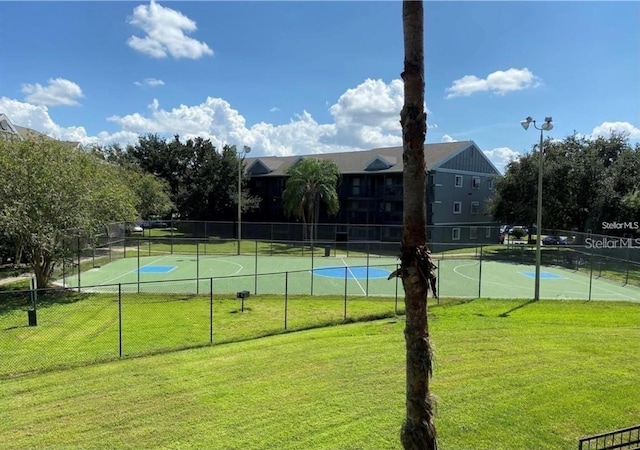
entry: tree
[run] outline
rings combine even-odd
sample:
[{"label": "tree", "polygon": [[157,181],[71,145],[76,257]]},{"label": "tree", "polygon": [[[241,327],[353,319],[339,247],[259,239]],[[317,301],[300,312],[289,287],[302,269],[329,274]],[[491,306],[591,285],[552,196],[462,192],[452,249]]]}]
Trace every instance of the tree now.
[{"label": "tree", "polygon": [[340,176],[339,169],[334,161],[309,158],[304,159],[288,169],[287,173],[288,177],[283,194],[283,206],[286,214],[302,219],[303,224],[310,226],[310,237],[312,241],[317,234],[317,223],[320,213],[320,205],[324,204],[329,215],[336,215],[339,209],[339,203],[337,188]]},{"label": "tree", "polygon": [[424,145],[426,134],[426,115],[424,107],[424,14],[422,1],[403,0],[404,68],[402,75],[404,83],[404,106],[401,112],[401,120],[403,139],[403,207],[403,234],[400,259],[401,265],[396,275],[401,277],[405,292],[406,323],[405,327],[406,357],[406,415],[401,432],[402,445],[406,449],[437,450],[436,428],[433,419],[434,402],[429,389],[429,379],[432,374],[432,355],[427,314],[427,295],[430,287],[436,296],[434,268],[426,244],[426,171],[424,153]]},{"label": "tree", "polygon": [[[562,140],[547,139],[544,143],[543,176],[543,228],[547,230],[564,229],[574,229],[578,231],[599,230],[602,222],[629,221],[629,214],[633,211],[631,197],[634,190],[640,188],[637,176],[640,165],[640,147],[632,148],[624,135],[613,133],[608,138],[600,137],[593,139],[572,135]],[[494,197],[489,201],[489,209],[494,218],[504,223],[519,224],[533,224],[536,212],[537,174],[539,152],[534,145],[534,151],[509,164],[504,177],[498,180]]]},{"label": "tree", "polygon": [[140,169],[135,170],[130,168],[129,170],[122,168],[122,176],[136,195],[136,200],[135,207],[139,217],[140,218],[166,217],[175,207],[168,193],[169,187],[165,180],[160,179],[149,173],[145,173]]},{"label": "tree", "polygon": [[0,227],[13,243],[21,247],[34,273],[39,289],[48,285],[54,266],[64,257],[63,239],[71,233],[97,231],[104,223],[121,220],[133,220],[136,216],[134,204],[136,196],[121,179],[118,167],[106,164],[92,155],[66,146],[61,142],[47,138],[22,140],[16,137],[3,137],[0,141],[0,177],[3,181],[0,185]]},{"label": "tree", "polygon": [[[182,142],[177,134],[170,143],[158,136],[150,134],[139,138],[139,142],[134,146],[127,147],[127,155],[110,154],[109,157],[126,161],[133,160],[146,172],[161,178],[168,184],[170,197],[180,218],[191,220],[234,220],[237,204],[237,182],[238,164],[242,163],[237,154],[235,146],[224,146],[220,152],[209,140],[199,137]],[[250,210],[257,206],[260,199],[244,192],[242,196],[243,210]],[[243,177],[242,182],[243,192],[247,187],[247,177]]]}]

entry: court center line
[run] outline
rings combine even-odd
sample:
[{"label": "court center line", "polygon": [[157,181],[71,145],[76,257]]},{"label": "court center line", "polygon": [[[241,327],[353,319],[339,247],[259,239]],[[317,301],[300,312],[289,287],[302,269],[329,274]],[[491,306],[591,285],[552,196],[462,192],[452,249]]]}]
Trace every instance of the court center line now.
[{"label": "court center line", "polygon": [[347,269],[351,274],[353,278],[356,282],[357,284],[360,288],[364,295],[366,295],[366,291],[359,282],[353,271],[351,271],[350,267],[347,263],[342,257],[341,260]]}]

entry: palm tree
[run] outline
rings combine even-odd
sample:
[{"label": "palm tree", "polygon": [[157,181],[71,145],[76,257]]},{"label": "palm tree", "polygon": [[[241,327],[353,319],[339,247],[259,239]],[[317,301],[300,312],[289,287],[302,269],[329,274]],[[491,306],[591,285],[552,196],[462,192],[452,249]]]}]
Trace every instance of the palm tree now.
[{"label": "palm tree", "polygon": [[319,216],[321,203],[325,204],[328,215],[335,215],[339,209],[339,203],[337,191],[337,187],[340,175],[336,163],[332,161],[309,158],[301,161],[287,170],[288,179],[283,194],[283,206],[287,215],[292,215],[302,220],[303,224],[303,231],[305,238],[307,223],[310,227],[310,237],[312,243],[317,233],[317,223]]},{"label": "palm tree", "polygon": [[403,139],[403,200],[404,204],[403,221],[403,235],[401,247],[401,264],[397,275],[402,278],[405,294],[406,323],[405,328],[406,356],[406,417],[402,427],[401,438],[404,449],[437,450],[436,430],[433,420],[433,401],[429,389],[429,379],[432,374],[432,351],[429,334],[427,314],[427,296],[430,286],[435,297],[435,269],[426,246],[426,171],[424,153],[424,145],[426,134],[426,115],[424,107],[424,14],[422,1],[403,0],[404,68],[402,76],[404,83],[404,106],[401,112],[401,120]]}]

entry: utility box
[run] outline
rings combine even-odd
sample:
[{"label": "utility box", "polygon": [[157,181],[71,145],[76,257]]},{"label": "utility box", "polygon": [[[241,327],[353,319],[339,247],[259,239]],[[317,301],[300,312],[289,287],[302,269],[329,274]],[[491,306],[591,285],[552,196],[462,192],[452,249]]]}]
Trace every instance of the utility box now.
[{"label": "utility box", "polygon": [[330,257],[331,255],[331,247],[330,245],[326,245],[324,248],[324,257]]}]

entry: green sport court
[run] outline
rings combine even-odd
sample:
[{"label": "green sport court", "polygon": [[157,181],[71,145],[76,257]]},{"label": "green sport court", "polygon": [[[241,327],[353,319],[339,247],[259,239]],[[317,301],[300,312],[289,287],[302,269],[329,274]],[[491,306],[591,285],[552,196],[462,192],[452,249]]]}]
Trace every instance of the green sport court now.
[{"label": "green sport court", "polygon": [[[180,293],[208,293],[233,295],[237,292],[245,290],[253,294],[279,294],[373,296],[403,296],[402,282],[395,278],[387,279],[397,267],[398,259],[388,257],[344,257],[256,256],[236,255],[204,256],[168,254],[161,256],[150,256],[119,259],[102,266],[81,273],[79,280],[77,275],[58,280],[58,284],[93,292],[114,292],[120,289],[125,292]],[[531,265],[473,259],[436,259],[439,295],[443,297],[488,298],[533,298],[536,267]],[[540,295],[543,299],[607,300],[640,302],[640,288],[593,276],[587,272],[547,266],[541,268]]]}]

